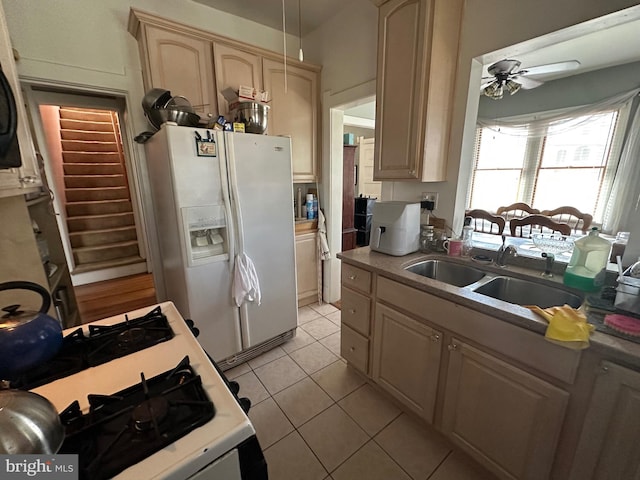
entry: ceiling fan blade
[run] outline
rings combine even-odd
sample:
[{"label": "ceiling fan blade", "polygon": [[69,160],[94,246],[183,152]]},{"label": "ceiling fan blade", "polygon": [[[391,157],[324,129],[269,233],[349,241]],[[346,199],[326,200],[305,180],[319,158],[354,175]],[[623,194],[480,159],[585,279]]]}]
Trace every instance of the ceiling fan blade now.
[{"label": "ceiling fan blade", "polygon": [[544,82],[540,80],[531,79],[525,76],[513,76],[512,80],[522,85],[522,89],[532,89],[541,86]]},{"label": "ceiling fan blade", "polygon": [[526,68],[514,73],[517,75],[527,74],[528,76],[535,75],[547,74],[577,69],[580,65],[580,61],[575,60],[568,61],[555,63],[530,67]]},{"label": "ceiling fan blade", "polygon": [[493,83],[494,83],[495,79],[494,77],[490,77],[489,76],[490,80],[486,81],[481,84],[480,89],[482,90]]}]

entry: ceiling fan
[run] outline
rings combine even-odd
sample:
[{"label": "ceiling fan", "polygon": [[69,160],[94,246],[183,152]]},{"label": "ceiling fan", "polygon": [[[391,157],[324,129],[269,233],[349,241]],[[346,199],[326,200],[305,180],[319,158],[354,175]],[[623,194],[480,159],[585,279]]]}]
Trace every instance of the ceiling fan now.
[{"label": "ceiling fan", "polygon": [[544,81],[528,77],[533,76],[554,73],[576,69],[580,66],[580,61],[574,60],[535,66],[524,69],[520,69],[521,62],[514,59],[506,59],[496,62],[488,67],[488,72],[491,76],[482,78],[481,92],[485,95],[493,99],[501,99],[505,89],[512,95],[521,89],[533,89],[543,84]]}]

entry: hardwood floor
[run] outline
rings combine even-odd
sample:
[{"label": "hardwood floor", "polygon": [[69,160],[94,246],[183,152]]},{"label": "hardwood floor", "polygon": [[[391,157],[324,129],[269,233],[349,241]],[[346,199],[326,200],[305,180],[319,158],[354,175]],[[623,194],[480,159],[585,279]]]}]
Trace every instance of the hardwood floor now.
[{"label": "hardwood floor", "polygon": [[152,274],[139,274],[126,277],[74,287],[75,293],[81,320],[83,324],[111,316],[120,314],[157,303]]}]

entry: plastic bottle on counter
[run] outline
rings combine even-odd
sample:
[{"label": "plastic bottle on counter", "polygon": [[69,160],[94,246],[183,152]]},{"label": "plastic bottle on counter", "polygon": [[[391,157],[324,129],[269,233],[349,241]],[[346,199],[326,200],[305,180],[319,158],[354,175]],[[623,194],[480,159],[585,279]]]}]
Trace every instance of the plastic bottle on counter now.
[{"label": "plastic bottle on counter", "polygon": [[462,256],[469,256],[471,252],[473,245],[472,240],[474,228],[471,224],[472,220],[472,217],[465,217],[461,240],[463,241],[462,250]]},{"label": "plastic bottle on counter", "polygon": [[306,197],[306,203],[307,219],[314,219],[314,198],[313,194],[307,194]]},{"label": "plastic bottle on counter", "polygon": [[420,234],[420,251],[424,253],[430,252],[433,247],[434,241],[434,225],[421,225]]},{"label": "plastic bottle on counter", "polygon": [[565,285],[585,291],[597,291],[604,283],[605,273],[611,247],[611,243],[607,240],[599,236],[598,228],[594,227],[589,234],[575,241],[574,248],[571,258],[564,274],[563,281]]}]

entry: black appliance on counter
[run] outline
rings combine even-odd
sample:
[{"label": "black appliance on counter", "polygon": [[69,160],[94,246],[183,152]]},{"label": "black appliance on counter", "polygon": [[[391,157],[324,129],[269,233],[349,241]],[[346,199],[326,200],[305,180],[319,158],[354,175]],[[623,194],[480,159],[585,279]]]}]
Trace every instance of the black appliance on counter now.
[{"label": "black appliance on counter", "polygon": [[0,169],[14,168],[22,166],[22,162],[17,137],[17,122],[18,120],[16,102],[8,79],[0,67]]},{"label": "black appliance on counter", "polygon": [[356,245],[359,247],[368,246],[370,242],[370,236],[372,221],[372,212],[373,206],[376,201],[376,198],[364,197],[355,197],[354,216],[354,226],[357,230],[356,235]]}]

